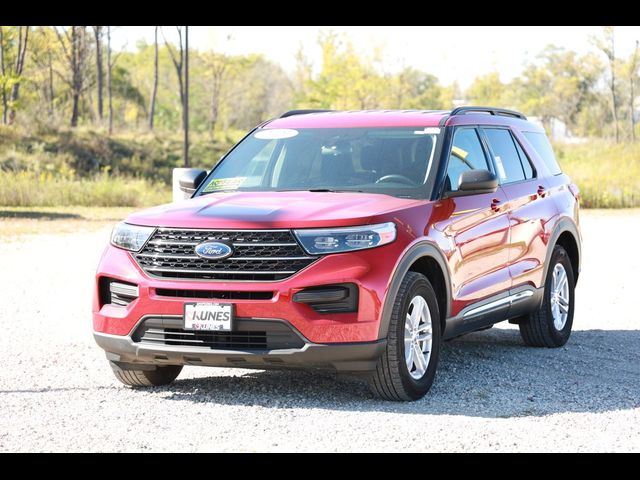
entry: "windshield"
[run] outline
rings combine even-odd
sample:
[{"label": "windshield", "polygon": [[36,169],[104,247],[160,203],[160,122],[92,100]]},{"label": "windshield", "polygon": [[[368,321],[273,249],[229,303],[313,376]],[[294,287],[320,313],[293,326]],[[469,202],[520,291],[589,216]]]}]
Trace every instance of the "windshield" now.
[{"label": "windshield", "polygon": [[300,190],[323,191],[356,191],[412,197],[424,197],[424,189],[433,159],[439,133],[439,128],[360,128],[260,129],[255,131],[235,147],[216,167],[199,189],[200,195],[224,191],[291,191]]}]

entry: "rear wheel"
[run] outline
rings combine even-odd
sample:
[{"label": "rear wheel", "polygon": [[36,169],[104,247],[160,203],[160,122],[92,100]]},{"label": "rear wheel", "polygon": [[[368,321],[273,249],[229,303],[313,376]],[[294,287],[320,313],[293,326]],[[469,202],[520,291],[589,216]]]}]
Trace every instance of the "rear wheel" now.
[{"label": "rear wheel", "polygon": [[574,289],[575,285],[574,274],[570,260],[566,251],[562,246],[555,246],[546,279],[543,301],[539,309],[520,321],[519,326],[521,335],[525,343],[530,346],[551,348],[563,346],[568,341],[571,331],[574,312]]},{"label": "rear wheel", "polygon": [[168,385],[175,380],[183,368],[181,365],[153,366],[147,366],[143,369],[126,369],[115,363],[110,361],[110,365],[116,378],[124,384],[133,387],[147,387]]},{"label": "rear wheel", "polygon": [[434,290],[425,276],[415,272],[408,272],[403,281],[396,296],[388,330],[386,350],[379,360],[375,371],[370,378],[370,385],[373,392],[381,398],[396,401],[407,401],[421,399],[428,391],[434,381],[440,346],[441,332],[438,306]]}]

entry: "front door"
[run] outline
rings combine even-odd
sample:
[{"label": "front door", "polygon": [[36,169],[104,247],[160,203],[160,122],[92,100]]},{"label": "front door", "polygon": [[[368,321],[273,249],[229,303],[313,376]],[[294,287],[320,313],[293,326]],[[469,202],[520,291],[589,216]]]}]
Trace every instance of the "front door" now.
[{"label": "front door", "polygon": [[[511,285],[511,279],[508,269],[508,260],[509,220],[505,208],[508,199],[501,188],[494,193],[455,197],[442,200],[438,206],[446,215],[433,226],[445,236],[445,241],[450,247],[447,253],[451,277],[453,302],[451,315],[456,316],[469,305],[508,290]],[[459,127],[454,131],[448,162],[444,189],[445,193],[458,190],[458,184],[461,173],[467,170],[478,169],[493,170],[480,139],[478,130],[473,127]]]}]

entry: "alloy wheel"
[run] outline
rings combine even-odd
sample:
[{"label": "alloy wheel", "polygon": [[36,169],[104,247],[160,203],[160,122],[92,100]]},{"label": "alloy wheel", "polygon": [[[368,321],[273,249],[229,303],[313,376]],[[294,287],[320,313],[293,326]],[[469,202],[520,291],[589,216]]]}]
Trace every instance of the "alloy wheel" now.
[{"label": "alloy wheel", "polygon": [[418,295],[411,300],[406,316],[404,341],[406,365],[411,376],[414,380],[419,380],[425,375],[430,359],[432,347],[432,321],[430,311],[426,301],[422,296]]}]

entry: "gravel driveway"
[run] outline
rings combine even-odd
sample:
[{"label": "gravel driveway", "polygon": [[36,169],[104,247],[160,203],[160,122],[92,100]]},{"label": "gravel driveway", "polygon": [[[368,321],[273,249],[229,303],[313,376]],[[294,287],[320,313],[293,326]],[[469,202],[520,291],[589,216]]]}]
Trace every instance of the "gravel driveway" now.
[{"label": "gravel driveway", "polygon": [[303,372],[272,372],[186,367],[174,386],[136,392],[116,383],[101,350],[92,342],[90,321],[92,276],[109,230],[71,235],[30,236],[23,242],[0,243],[0,437],[0,451],[372,451],[640,451],[640,327],[637,311],[637,276],[640,271],[640,256],[624,244],[625,239],[640,238],[640,212],[583,212],[584,254],[583,272],[577,291],[577,307],[572,338],[563,349],[525,348],[515,327],[505,324],[446,343],[433,389],[425,399],[414,403],[389,403],[373,399],[364,383],[327,374],[314,376]]}]

